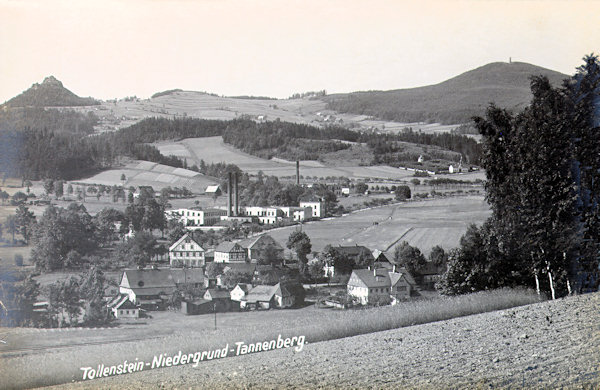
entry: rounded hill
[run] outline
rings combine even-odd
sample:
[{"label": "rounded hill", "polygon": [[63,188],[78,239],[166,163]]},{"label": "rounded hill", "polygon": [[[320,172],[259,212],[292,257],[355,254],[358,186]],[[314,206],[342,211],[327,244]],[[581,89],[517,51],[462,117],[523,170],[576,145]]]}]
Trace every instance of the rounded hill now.
[{"label": "rounded hill", "polygon": [[437,122],[446,124],[467,123],[472,116],[483,115],[490,102],[507,109],[520,109],[527,105],[532,97],[530,90],[530,77],[541,75],[548,77],[553,85],[558,85],[569,76],[545,68],[521,62],[494,62],[464,73],[438,84],[416,88],[381,91],[356,92],[345,94],[335,94],[322,97],[330,109],[340,112],[367,115],[383,119],[405,122]]}]

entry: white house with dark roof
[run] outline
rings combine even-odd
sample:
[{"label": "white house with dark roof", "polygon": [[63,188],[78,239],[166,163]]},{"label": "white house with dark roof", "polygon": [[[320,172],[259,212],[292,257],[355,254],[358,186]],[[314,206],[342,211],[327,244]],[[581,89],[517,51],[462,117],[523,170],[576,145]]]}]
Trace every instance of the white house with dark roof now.
[{"label": "white house with dark roof", "polygon": [[119,287],[119,293],[127,295],[129,300],[136,305],[148,309],[157,309],[163,306],[166,300],[180,287],[190,286],[197,287],[202,287],[204,278],[202,269],[185,269],[181,270],[161,269],[138,269],[134,270],[124,270]]},{"label": "white house with dark roof", "polygon": [[251,289],[248,293],[240,302],[240,308],[245,309],[255,308],[256,309],[268,309],[272,307],[274,303],[274,299],[275,291],[274,286],[262,285],[258,285]]},{"label": "white house with dark roof", "polygon": [[388,304],[396,300],[409,298],[414,285],[414,281],[408,273],[390,271],[384,268],[378,269],[363,269],[353,270],[347,285],[347,293],[362,305],[371,304]]},{"label": "white house with dark roof", "polygon": [[119,293],[127,295],[130,301],[137,305],[141,305],[153,309],[158,309],[164,302],[176,289],[176,285],[171,274],[170,270],[142,269],[144,270],[124,270],[119,289]]},{"label": "white house with dark roof", "polygon": [[169,258],[171,267],[203,267],[205,264],[205,251],[200,244],[193,239],[189,233],[187,233],[169,247]]},{"label": "white house with dark roof", "polygon": [[139,307],[132,303],[127,295],[122,294],[115,297],[109,302],[108,302],[107,306],[113,314],[116,319],[124,318],[139,318]]},{"label": "white house with dark roof", "polygon": [[238,243],[227,241],[220,243],[215,249],[214,252],[214,263],[245,263],[247,260],[247,250]]}]

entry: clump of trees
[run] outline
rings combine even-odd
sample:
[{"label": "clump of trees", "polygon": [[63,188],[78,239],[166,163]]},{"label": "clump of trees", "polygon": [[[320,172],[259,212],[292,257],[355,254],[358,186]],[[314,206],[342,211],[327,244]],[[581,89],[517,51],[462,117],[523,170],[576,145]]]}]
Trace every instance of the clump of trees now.
[{"label": "clump of trees", "polygon": [[312,245],[310,239],[307,234],[301,231],[293,231],[290,235],[286,244],[287,248],[293,250],[296,254],[297,259],[299,264],[299,270],[301,275],[306,274],[307,270],[307,266],[308,260],[307,255],[311,253]]},{"label": "clump of trees", "polygon": [[530,105],[517,115],[492,105],[484,118],[475,118],[475,124],[483,137],[484,153],[482,161],[487,174],[486,191],[493,215],[480,227],[471,226],[461,241],[461,245],[449,255],[449,267],[440,284],[441,291],[447,294],[456,294],[504,286],[524,285],[537,288],[555,297],[569,293],[597,290],[600,282],[598,265],[600,248],[600,141],[598,135],[600,128],[600,63],[597,56],[587,56],[574,77],[565,81],[562,87],[554,88],[546,77],[534,77],[531,82],[533,97]]}]

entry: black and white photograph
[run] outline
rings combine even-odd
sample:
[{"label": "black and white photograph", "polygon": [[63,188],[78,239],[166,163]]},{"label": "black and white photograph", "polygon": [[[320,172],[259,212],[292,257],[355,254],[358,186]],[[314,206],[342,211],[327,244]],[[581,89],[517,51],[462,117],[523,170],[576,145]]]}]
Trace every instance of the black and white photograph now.
[{"label": "black and white photograph", "polygon": [[600,0],[0,0],[0,389],[600,389]]}]

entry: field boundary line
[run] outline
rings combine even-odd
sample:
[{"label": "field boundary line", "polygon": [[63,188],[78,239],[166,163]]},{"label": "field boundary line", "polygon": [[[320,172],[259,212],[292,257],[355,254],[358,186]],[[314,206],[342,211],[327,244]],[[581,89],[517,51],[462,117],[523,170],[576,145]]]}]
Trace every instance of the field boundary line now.
[{"label": "field boundary line", "polygon": [[413,228],[415,227],[410,227],[397,239],[388,246],[384,251],[385,252],[389,251],[394,245],[395,245],[410,232],[415,229]]}]

